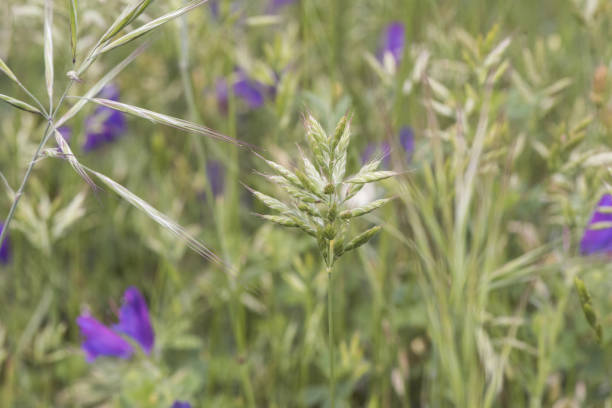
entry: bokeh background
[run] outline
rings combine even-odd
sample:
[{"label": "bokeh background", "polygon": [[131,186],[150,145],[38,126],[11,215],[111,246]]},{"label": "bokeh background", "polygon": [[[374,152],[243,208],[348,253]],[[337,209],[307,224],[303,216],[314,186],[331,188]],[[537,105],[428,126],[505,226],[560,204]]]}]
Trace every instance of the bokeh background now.
[{"label": "bokeh background", "polygon": [[[201,124],[255,146],[259,154],[289,166],[298,164],[298,143],[305,147],[303,113],[310,112],[330,131],[347,111],[353,115],[348,167],[355,172],[368,155],[386,154],[385,166],[401,174],[364,192],[363,199],[395,196],[395,201],[356,223],[361,227],[382,224],[380,235],[336,264],[335,311],[338,407],[612,407],[611,278],[608,254],[581,255],[579,241],[598,200],[608,190],[612,120],[610,90],[612,4],[602,0],[485,1],[339,0],[212,0],[144,37],[101,56],[68,93],[79,97],[140,44],[150,45],[107,86],[105,97]],[[194,407],[328,407],[327,278],[313,238],[267,222],[256,215],[267,211],[241,183],[271,194],[274,190],[258,172],[269,170],[250,150],[95,106],[92,102],[62,129],[80,162],[114,179],[183,226],[236,271],[236,275],[204,258],[106,187],[94,193],[64,160],[45,158],[38,161],[11,226],[0,269],[0,405],[7,407],[168,407],[176,398],[190,401]],[[80,348],[82,339],[75,319],[86,310],[108,325],[114,322],[126,287],[137,286],[146,297],[156,337],[154,352],[127,360],[101,358],[88,365]],[[39,100],[46,100],[43,48],[43,0],[3,0],[0,6],[0,56]],[[8,184],[0,196],[0,218],[4,218],[46,125],[45,120],[4,103],[0,107],[0,169]],[[79,0],[78,64],[128,2],[120,0]],[[53,30],[56,94],[65,89],[72,66],[68,2],[55,1]],[[603,332],[601,342],[585,317],[573,282],[577,275],[584,281]],[[183,5],[180,1],[154,1],[126,32]],[[27,98],[8,77],[1,75],[0,93]],[[78,100],[67,97],[64,110]]]}]

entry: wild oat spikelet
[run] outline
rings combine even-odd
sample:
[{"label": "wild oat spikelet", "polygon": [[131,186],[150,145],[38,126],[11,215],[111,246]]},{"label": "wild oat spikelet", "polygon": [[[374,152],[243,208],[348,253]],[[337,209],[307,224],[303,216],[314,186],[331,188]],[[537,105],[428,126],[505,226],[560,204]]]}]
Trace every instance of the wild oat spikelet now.
[{"label": "wild oat spikelet", "polygon": [[347,150],[350,142],[350,119],[347,115],[341,119],[332,135],[327,135],[323,128],[313,116],[309,114],[305,117],[306,139],[312,155],[312,161],[300,150],[302,169],[291,170],[277,163],[264,159],[275,174],[264,175],[268,180],[281,187],[292,199],[287,203],[257,191],[251,190],[254,195],[268,207],[280,213],[280,216],[263,215],[263,218],[284,226],[297,227],[316,238],[322,255],[327,265],[331,266],[341,255],[366,243],[379,231],[380,227],[373,227],[354,237],[348,237],[350,220],[375,210],[387,203],[390,199],[377,200],[358,208],[347,208],[346,202],[360,191],[366,184],[388,178],[397,174],[392,171],[376,171],[384,158],[380,157],[367,163],[354,175],[346,177]]}]

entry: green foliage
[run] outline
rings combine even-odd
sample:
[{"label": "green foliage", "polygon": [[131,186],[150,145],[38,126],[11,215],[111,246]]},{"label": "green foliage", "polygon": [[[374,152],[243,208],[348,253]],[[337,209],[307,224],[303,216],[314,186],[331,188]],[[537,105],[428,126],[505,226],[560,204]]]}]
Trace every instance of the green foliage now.
[{"label": "green foliage", "polygon": [[[94,0],[0,1],[0,222],[10,216],[11,263],[0,266],[0,407],[169,407],[175,399],[188,400],[196,407],[330,407],[329,381],[335,377],[335,407],[608,407],[612,402],[611,374],[612,266],[607,255],[582,256],[579,241],[601,194],[609,192],[612,125],[612,6],[603,0],[517,2],[384,0],[360,1],[301,0],[275,10],[267,0],[232,0],[210,1]],[[75,318],[88,311],[107,324],[115,323],[119,296],[128,285],[138,286],[147,298],[156,335],[155,351],[128,361],[105,358],[86,364]],[[83,152],[87,116],[100,107],[125,112],[128,131],[113,144],[92,153]],[[379,52],[381,36],[391,21],[403,22],[407,32],[401,60]],[[259,82],[265,104],[253,110],[231,86],[242,75]],[[414,130],[414,148],[408,155],[397,136],[403,125]],[[213,162],[223,163],[223,193],[212,191]],[[122,93],[118,102],[97,95],[110,82]],[[228,100],[220,104],[216,92],[220,77],[228,83]],[[62,126],[72,127],[71,139],[55,131]],[[329,286],[326,261],[333,264],[333,286]],[[328,293],[334,296],[333,308],[325,308]],[[328,341],[330,316],[335,340]],[[254,201],[242,185],[257,191]],[[389,156],[379,146],[388,142]]]}]

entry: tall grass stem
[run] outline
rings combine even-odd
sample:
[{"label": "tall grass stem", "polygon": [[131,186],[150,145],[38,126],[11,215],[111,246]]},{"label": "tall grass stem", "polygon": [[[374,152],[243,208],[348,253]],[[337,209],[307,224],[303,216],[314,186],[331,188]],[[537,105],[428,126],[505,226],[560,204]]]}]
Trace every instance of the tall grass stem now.
[{"label": "tall grass stem", "polygon": [[328,320],[329,342],[329,359],[330,375],[329,379],[330,391],[330,404],[331,408],[335,408],[335,387],[334,352],[334,333],[333,328],[334,324],[333,319],[333,278],[332,274],[333,270],[334,241],[332,239],[329,244],[329,250],[327,270],[328,280]]}]

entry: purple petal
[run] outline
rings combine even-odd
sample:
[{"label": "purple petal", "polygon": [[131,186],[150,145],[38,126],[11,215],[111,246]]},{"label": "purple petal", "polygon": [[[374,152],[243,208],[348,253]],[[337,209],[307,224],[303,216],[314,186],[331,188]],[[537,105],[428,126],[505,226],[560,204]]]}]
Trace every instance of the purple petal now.
[{"label": "purple petal", "polygon": [[376,143],[369,143],[361,154],[362,164],[364,164],[374,159],[383,158],[382,165],[386,168],[390,168],[390,158],[391,148],[389,142],[382,142],[379,147]]},{"label": "purple petal", "polygon": [[221,195],[224,191],[224,180],[225,173],[223,165],[220,161],[215,160],[207,161],[206,167],[208,180],[214,197]]},{"label": "purple petal", "polygon": [[223,78],[219,78],[216,82],[215,88],[218,108],[222,113],[226,114],[228,110],[228,106],[229,92],[227,81]]},{"label": "purple petal", "polygon": [[409,161],[414,151],[414,132],[412,128],[408,126],[405,126],[401,128],[399,133],[400,143],[407,155]]},{"label": "purple petal", "polygon": [[380,49],[379,58],[382,59],[387,52],[392,55],[396,63],[401,60],[405,44],[405,29],[403,24],[399,22],[393,22],[386,27],[383,37],[381,51]]},{"label": "purple petal", "polygon": [[110,100],[117,101],[119,100],[119,89],[116,85],[111,83],[103,87],[101,91],[98,93],[97,97]]},{"label": "purple petal", "polygon": [[264,88],[262,84],[256,81],[250,79],[245,76],[241,76],[239,80],[234,83],[233,88],[235,95],[244,101],[251,109],[255,109],[261,107],[264,103]]},{"label": "purple petal", "polygon": [[[83,149],[86,153],[99,148],[106,144],[114,141],[125,132],[126,128],[125,116],[123,112],[118,111],[105,106],[98,106],[95,110],[93,114],[87,117],[85,123],[85,128],[86,138]],[[118,88],[114,85],[108,85],[101,90],[98,96],[103,98],[117,101],[119,98],[119,93]]]},{"label": "purple petal", "polygon": [[368,143],[361,156],[362,162],[364,164],[370,161],[372,158],[377,149],[376,144],[372,143]]},{"label": "purple petal", "polygon": [[142,347],[145,353],[149,354],[154,344],[154,333],[150,321],[149,314],[145,299],[137,288],[133,287],[129,287],[124,294],[124,303],[120,309],[119,316],[119,323],[113,327],[114,330],[128,335],[138,342]]},{"label": "purple petal", "polygon": [[58,132],[61,134],[66,142],[69,142],[71,138],[72,134],[72,129],[68,126],[59,126],[61,127],[57,128]]},{"label": "purple petal", "polygon": [[382,164],[384,168],[390,168],[391,162],[390,164],[391,156],[391,148],[389,142],[384,141],[381,145],[381,150],[383,159]]},{"label": "purple petal", "polygon": [[[4,240],[0,246],[0,264],[7,264],[9,263],[11,259],[11,255],[10,242],[8,236],[8,232],[5,236]],[[0,234],[4,228],[4,224],[0,221]]]},{"label": "purple petal", "polygon": [[600,200],[586,228],[580,244],[581,252],[582,254],[587,255],[599,252],[608,252],[612,251],[612,228],[596,229],[589,229],[594,223],[603,222],[612,222],[612,213],[608,213],[600,212],[599,207],[605,206],[608,207],[612,206],[612,195],[606,193]]},{"label": "purple petal", "polygon": [[297,0],[270,0],[268,8],[270,12],[275,12],[279,9],[287,5],[294,3]]},{"label": "purple petal", "polygon": [[212,16],[214,20],[219,20],[220,15],[219,0],[210,0],[209,3],[209,9]]},{"label": "purple petal", "polygon": [[176,400],[171,407],[172,408],[191,408],[191,404],[189,402]]},{"label": "purple petal", "polygon": [[132,356],[133,350],[130,344],[118,334],[107,327],[94,318],[86,315],[81,315],[76,321],[80,329],[81,335],[85,338],[82,347],[86,355],[86,361],[91,364],[98,356],[109,356],[126,359]]}]

